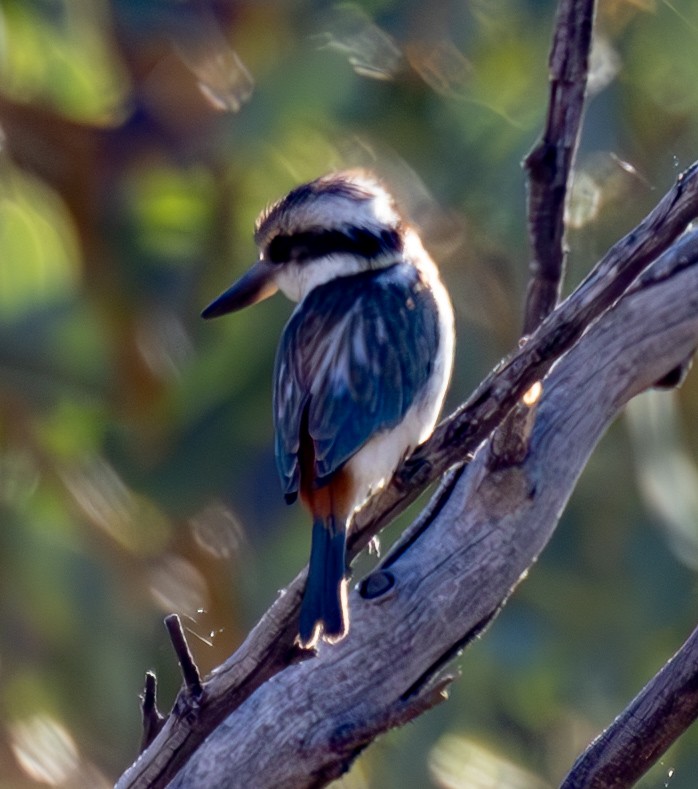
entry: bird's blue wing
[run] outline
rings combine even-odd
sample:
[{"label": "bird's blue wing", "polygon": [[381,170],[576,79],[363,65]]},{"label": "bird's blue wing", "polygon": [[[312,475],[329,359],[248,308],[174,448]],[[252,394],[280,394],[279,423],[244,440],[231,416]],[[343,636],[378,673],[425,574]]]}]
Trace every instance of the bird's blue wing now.
[{"label": "bird's blue wing", "polygon": [[427,382],[438,349],[439,335],[437,308],[432,292],[424,286],[417,270],[406,264],[398,264],[389,268],[334,280],[314,289],[298,307],[284,330],[276,361],[274,404],[277,463],[287,499],[294,500],[301,479],[298,455],[303,431],[313,441],[315,484],[320,484],[347,461],[374,433],[391,428],[400,422]]}]

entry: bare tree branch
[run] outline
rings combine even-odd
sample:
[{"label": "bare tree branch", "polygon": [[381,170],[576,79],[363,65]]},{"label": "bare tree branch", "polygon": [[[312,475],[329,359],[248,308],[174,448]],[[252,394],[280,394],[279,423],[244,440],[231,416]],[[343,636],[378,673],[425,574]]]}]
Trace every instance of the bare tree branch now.
[{"label": "bare tree branch", "polygon": [[[429,484],[453,466],[465,461],[506,415],[531,385],[544,377],[556,359],[571,348],[589,325],[605,313],[661,251],[666,249],[692,219],[698,216],[698,163],[687,170],[653,210],[631,233],[614,245],[577,290],[551,314],[525,344],[489,375],[464,405],[438,426],[433,436],[403,464],[385,490],[358,513],[348,544],[352,558]],[[124,775],[118,785],[120,789],[128,787],[157,787],[166,785],[189,756],[220,721],[274,675],[302,656],[294,645],[298,612],[306,571],[302,571],[275,602],[237,652],[204,682],[204,694],[193,711],[184,693],[179,696],[171,714],[154,743]]]},{"label": "bare tree branch", "polygon": [[146,672],[144,690],[141,699],[142,727],[141,751],[145,750],[154,739],[161,729],[164,722],[164,718],[159,711],[157,704],[157,681],[156,676],[152,671]]},{"label": "bare tree branch", "polygon": [[528,177],[528,233],[533,256],[530,265],[531,278],[528,286],[523,335],[533,331],[554,308],[559,297],[566,259],[564,214],[569,183],[578,144],[584,111],[594,15],[594,0],[562,0],[558,7],[549,62],[550,92],[546,123],[541,139],[525,159],[524,164]]},{"label": "bare tree branch", "polygon": [[624,789],[632,786],[662,755],[667,749],[698,717],[698,628],[696,628],[681,648],[616,719],[588,748],[579,758],[562,784],[560,789]]},{"label": "bare tree branch", "polygon": [[180,666],[185,689],[194,701],[198,700],[203,693],[200,674],[189,648],[179,616],[175,613],[166,617],[164,621]]},{"label": "bare tree branch", "polygon": [[378,734],[413,717],[442,698],[447,678],[438,680],[438,670],[490,622],[550,538],[562,510],[596,442],[624,404],[685,357],[698,343],[698,232],[693,232],[667,253],[655,275],[647,278],[600,319],[546,377],[528,456],[520,466],[494,472],[486,468],[486,444],[458,478],[430,524],[394,554],[374,573],[383,592],[365,594],[372,585],[365,582],[350,593],[351,635],[337,646],[319,648],[317,657],[275,675],[218,727],[172,782],[173,789],[229,786],[233,771],[237,785],[298,788],[322,785],[343,773],[355,757]]},{"label": "bare tree branch", "polygon": [[[528,176],[528,229],[532,255],[529,267],[530,274],[524,311],[523,336],[532,333],[556,306],[561,290],[567,252],[565,241],[565,208],[582,124],[588,75],[595,2],[591,0],[560,0],[556,14],[551,52],[549,57],[550,89],[546,123],[540,140],[523,162]],[[525,398],[517,403],[508,416],[497,428],[492,437],[489,462],[492,469],[503,468],[520,463],[528,451],[530,435],[535,419],[536,397],[531,397],[529,403]]]}]

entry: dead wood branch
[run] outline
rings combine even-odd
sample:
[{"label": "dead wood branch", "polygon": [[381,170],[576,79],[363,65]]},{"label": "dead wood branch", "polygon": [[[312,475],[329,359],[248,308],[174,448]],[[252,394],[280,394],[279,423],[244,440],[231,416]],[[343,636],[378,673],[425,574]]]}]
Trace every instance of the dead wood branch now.
[{"label": "dead wood branch", "polygon": [[[529,454],[521,466],[497,472],[488,471],[482,450],[453,484],[428,528],[413,536],[377,572],[388,572],[392,580],[383,593],[365,600],[358,589],[351,593],[352,629],[350,637],[335,647],[321,649],[317,657],[286,669],[269,679],[210,735],[172,782],[172,787],[229,787],[232,773],[239,785],[304,787],[319,785],[342,773],[360,750],[382,731],[408,720],[443,697],[444,679],[438,680],[439,668],[490,621],[545,545],[595,443],[625,403],[687,357],[698,343],[698,233],[692,233],[670,250],[653,271],[580,339],[545,379]],[[282,597],[258,627],[283,628],[284,619],[294,607],[295,591],[289,601]],[[118,786],[146,786],[130,773]],[[221,679],[217,673],[204,684],[205,691]],[[244,647],[235,659],[253,660]]]}]

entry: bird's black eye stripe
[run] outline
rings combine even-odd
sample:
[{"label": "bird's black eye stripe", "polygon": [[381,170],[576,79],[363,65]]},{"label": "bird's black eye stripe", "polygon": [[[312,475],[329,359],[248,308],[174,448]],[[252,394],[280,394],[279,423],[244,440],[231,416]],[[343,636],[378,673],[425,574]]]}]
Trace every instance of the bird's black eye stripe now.
[{"label": "bird's black eye stripe", "polygon": [[314,230],[285,235],[277,235],[269,243],[266,250],[266,258],[272,263],[279,264],[291,261],[301,262],[326,256],[330,254],[348,253],[369,259],[392,252],[402,252],[402,240],[398,231],[393,229],[383,230],[377,233],[363,228],[348,228],[340,230]]}]

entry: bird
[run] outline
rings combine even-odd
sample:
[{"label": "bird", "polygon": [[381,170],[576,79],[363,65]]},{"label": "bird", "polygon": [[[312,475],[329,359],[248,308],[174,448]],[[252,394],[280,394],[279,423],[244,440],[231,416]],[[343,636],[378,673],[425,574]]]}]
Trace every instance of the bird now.
[{"label": "bird", "polygon": [[319,640],[335,644],[348,632],[346,538],[356,512],[389,481],[400,462],[432,434],[452,372],[454,347],[454,315],[449,295],[415,228],[403,218],[390,192],[373,172],[356,169],[333,172],[297,187],[262,212],[256,222],[254,238],[260,255],[251,268],[201,313],[207,320],[254,304],[280,291],[297,304],[281,335],[274,367],[273,407],[276,461],[286,502],[292,503],[299,497],[313,518],[309,569],[301,604],[297,639],[302,647],[313,648]]}]

